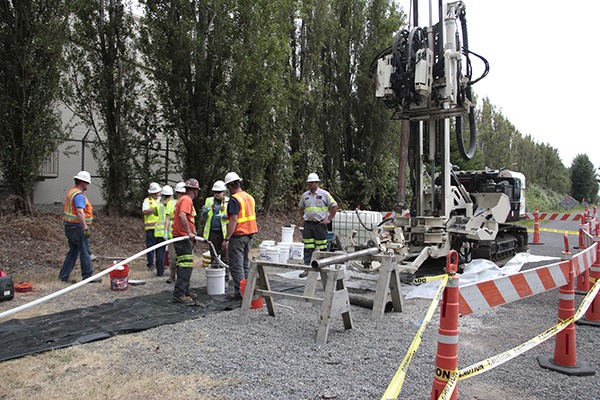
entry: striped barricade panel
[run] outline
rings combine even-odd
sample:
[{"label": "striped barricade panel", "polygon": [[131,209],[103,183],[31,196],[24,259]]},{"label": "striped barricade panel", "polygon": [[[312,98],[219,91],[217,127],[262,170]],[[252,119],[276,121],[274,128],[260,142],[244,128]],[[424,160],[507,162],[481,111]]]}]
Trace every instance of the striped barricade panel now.
[{"label": "striped barricade panel", "polygon": [[[563,221],[574,221],[581,220],[581,214],[577,213],[578,214],[572,213],[538,213],[538,220]],[[526,219],[535,220],[534,213],[526,213]]]},{"label": "striped barricade panel", "polygon": [[593,245],[589,246],[584,250],[578,253],[573,256],[575,275],[577,276],[584,272],[585,269],[589,269],[592,264],[596,261],[598,243],[594,243]]},{"label": "striped barricade panel", "polygon": [[464,316],[476,311],[489,309],[495,306],[501,305],[537,294],[562,286],[568,282],[569,263],[566,261],[561,262],[544,266],[518,273],[460,287],[460,313]]},{"label": "striped barricade panel", "polygon": [[[464,316],[477,311],[489,309],[493,307],[508,303],[553,289],[564,285],[568,282],[569,272],[569,261],[562,261],[556,263],[486,281],[463,286],[460,287],[460,313]],[[573,256],[573,263],[576,275],[580,275],[595,262],[597,243]]]}]

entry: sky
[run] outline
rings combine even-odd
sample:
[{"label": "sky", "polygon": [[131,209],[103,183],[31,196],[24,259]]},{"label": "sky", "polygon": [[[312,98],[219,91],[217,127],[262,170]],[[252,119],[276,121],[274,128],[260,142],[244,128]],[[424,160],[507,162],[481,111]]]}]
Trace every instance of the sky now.
[{"label": "sky", "polygon": [[[489,75],[472,87],[480,100],[486,96],[515,127],[523,136],[531,135],[537,143],[546,143],[558,150],[561,159],[566,167],[570,167],[573,160],[578,154],[586,154],[598,172],[600,165],[600,124],[594,118],[596,113],[600,114],[600,107],[597,99],[600,94],[600,73],[600,67],[594,64],[598,59],[600,32],[600,0],[576,0],[570,1],[548,0],[463,0],[466,6],[466,12],[470,49],[486,58],[490,65]],[[419,0],[420,26],[428,25],[428,1]],[[474,76],[479,76],[483,69],[483,64],[474,60]],[[409,13],[409,0],[399,0],[400,5]],[[439,1],[431,0],[436,8]]]}]

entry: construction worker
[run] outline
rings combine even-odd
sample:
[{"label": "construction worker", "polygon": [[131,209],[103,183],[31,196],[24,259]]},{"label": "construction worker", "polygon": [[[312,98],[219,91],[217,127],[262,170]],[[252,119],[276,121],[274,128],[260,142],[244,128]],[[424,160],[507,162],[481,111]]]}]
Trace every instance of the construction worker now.
[{"label": "construction worker", "polygon": [[[227,206],[229,201],[229,197],[225,196],[226,186],[222,180],[217,180],[213,185],[212,190],[214,196],[206,198],[202,211],[201,218],[206,220],[203,233],[203,237],[212,243],[216,252],[212,257],[220,257],[226,263],[226,253],[222,251],[222,244],[227,232]],[[227,267],[225,278],[227,282],[229,279],[229,272]],[[212,262],[214,263],[217,261],[213,259]]]},{"label": "construction worker", "polygon": [[[166,283],[170,284],[176,282],[176,257],[174,248],[174,244],[169,244],[168,247],[169,262],[169,266],[170,270],[169,277],[166,282]],[[184,194],[186,193],[185,182],[178,182],[175,187],[175,198],[173,201],[173,207],[175,207],[178,199]]]},{"label": "construction worker", "polygon": [[174,289],[173,296],[173,300],[185,304],[192,304],[197,295],[189,291],[190,281],[193,269],[193,246],[196,241],[196,236],[195,217],[196,213],[193,204],[193,199],[197,196],[199,189],[199,184],[196,179],[192,178],[187,180],[185,185],[186,193],[179,198],[175,207],[174,215],[173,232],[173,237],[180,237],[184,236],[188,238],[174,243],[177,261],[177,278]]},{"label": "construction worker", "polygon": [[69,278],[78,257],[80,258],[82,278],[87,279],[93,275],[93,269],[91,264],[89,242],[88,240],[91,234],[91,225],[93,221],[93,208],[85,193],[91,181],[91,177],[88,171],[80,171],[74,178],[74,187],[68,191],[65,200],[63,217],[65,232],[68,241],[69,249],[58,276],[58,280],[68,283],[76,283]]},{"label": "construction worker", "polygon": [[[157,244],[158,244],[172,238],[172,225],[174,209],[173,190],[171,186],[167,185],[162,187],[160,200],[158,204],[158,214],[159,219],[155,226],[154,233]],[[157,276],[164,276],[164,263],[166,246],[157,248],[156,253],[156,268]]]},{"label": "construction worker", "polygon": [[240,284],[241,280],[247,279],[249,266],[249,254],[252,243],[253,235],[258,232],[255,209],[255,200],[251,195],[241,189],[241,179],[236,172],[229,172],[225,177],[224,182],[231,195],[227,208],[227,215],[228,221],[225,240],[223,240],[222,249],[226,254],[234,284],[234,293],[230,298],[237,299],[241,299]]},{"label": "construction worker", "polygon": [[[337,211],[338,207],[337,203],[329,192],[319,188],[320,179],[316,173],[310,173],[307,178],[309,190],[303,193],[299,203],[300,213],[300,220],[304,225],[303,232],[304,254],[304,264],[309,265],[311,261],[312,255],[315,249],[324,251],[327,247],[327,226],[333,219]],[[300,276],[306,276],[306,272],[302,272]]]},{"label": "construction worker", "polygon": [[[151,182],[148,190],[149,196],[144,199],[142,206],[142,212],[144,219],[144,225],[146,236],[146,248],[149,248],[157,244],[154,232],[155,226],[159,219],[158,212],[158,205],[161,189],[157,182]],[[151,251],[147,253],[147,267],[150,272],[154,269],[154,263],[155,251]]]}]

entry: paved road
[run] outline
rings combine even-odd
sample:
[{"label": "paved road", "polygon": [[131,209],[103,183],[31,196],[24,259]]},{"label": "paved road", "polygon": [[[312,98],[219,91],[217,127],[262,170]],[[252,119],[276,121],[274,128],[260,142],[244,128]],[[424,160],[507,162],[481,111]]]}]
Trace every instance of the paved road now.
[{"label": "paved road", "polygon": [[[540,221],[540,240],[542,245],[529,245],[530,254],[547,256],[560,257],[565,248],[564,241],[564,235],[567,235],[571,254],[577,254],[580,250],[576,248],[579,242],[578,234],[579,232],[580,221]],[[529,241],[532,242],[533,238],[533,231],[529,235]],[[532,268],[534,266],[527,264],[524,269]],[[544,265],[536,262],[535,266]]]}]

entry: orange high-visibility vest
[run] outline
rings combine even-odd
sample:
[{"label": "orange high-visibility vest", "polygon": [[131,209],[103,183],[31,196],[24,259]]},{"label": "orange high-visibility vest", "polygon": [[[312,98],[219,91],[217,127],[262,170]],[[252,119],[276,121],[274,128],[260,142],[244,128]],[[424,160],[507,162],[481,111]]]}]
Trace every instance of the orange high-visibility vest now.
[{"label": "orange high-visibility vest", "polygon": [[244,191],[242,191],[232,195],[238,202],[240,206],[237,223],[232,236],[238,236],[254,234],[258,232],[255,211],[255,202],[253,197]]},{"label": "orange high-visibility vest", "polygon": [[93,221],[93,208],[84,192],[76,187],[72,187],[67,193],[65,202],[64,207],[64,211],[63,218],[64,222],[71,224],[80,224],[76,211],[74,204],[74,197],[78,194],[83,194],[85,198],[86,202],[86,206],[84,212],[86,224],[90,225]]}]

